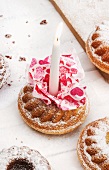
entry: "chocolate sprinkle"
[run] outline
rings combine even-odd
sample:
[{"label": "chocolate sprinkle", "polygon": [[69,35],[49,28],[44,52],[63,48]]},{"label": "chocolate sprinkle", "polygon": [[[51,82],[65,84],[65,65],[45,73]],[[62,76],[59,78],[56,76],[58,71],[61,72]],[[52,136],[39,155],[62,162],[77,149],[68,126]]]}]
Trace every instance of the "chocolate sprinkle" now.
[{"label": "chocolate sprinkle", "polygon": [[10,34],[6,34],[5,37],[7,38],[11,38],[13,36]]},{"label": "chocolate sprinkle", "polygon": [[46,25],[48,22],[46,20],[42,20],[40,23],[40,25]]},{"label": "chocolate sprinkle", "polygon": [[19,57],[19,61],[26,61],[26,58],[24,57]]},{"label": "chocolate sprinkle", "polygon": [[12,56],[5,56],[6,58],[11,59],[12,59]]}]

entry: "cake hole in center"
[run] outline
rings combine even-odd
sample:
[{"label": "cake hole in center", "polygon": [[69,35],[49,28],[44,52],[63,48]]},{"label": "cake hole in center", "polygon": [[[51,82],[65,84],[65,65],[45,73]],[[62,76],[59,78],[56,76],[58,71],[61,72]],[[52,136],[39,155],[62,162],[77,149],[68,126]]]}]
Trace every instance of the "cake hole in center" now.
[{"label": "cake hole in center", "polygon": [[109,144],[109,132],[107,132],[106,135],[106,143]]},{"label": "cake hole in center", "polygon": [[34,168],[33,164],[28,161],[29,160],[23,159],[14,159],[16,160],[12,160],[7,167],[7,170],[34,170]]}]

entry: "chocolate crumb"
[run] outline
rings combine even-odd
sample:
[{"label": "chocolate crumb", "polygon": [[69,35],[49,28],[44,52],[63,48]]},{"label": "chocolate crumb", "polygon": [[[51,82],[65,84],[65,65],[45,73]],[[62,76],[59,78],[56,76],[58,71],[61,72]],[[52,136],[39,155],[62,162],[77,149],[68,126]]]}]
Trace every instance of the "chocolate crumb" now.
[{"label": "chocolate crumb", "polygon": [[42,20],[40,23],[40,25],[46,25],[48,22],[46,20]]},{"label": "chocolate crumb", "polygon": [[51,140],[50,136],[49,138],[48,136],[48,140]]},{"label": "chocolate crumb", "polygon": [[5,56],[6,58],[11,59],[12,59],[12,56]]},{"label": "chocolate crumb", "polygon": [[26,61],[26,58],[24,57],[19,57],[19,61]]},{"label": "chocolate crumb", "polygon": [[30,35],[27,36],[30,37]]},{"label": "chocolate crumb", "polygon": [[23,143],[23,141],[20,142]]},{"label": "chocolate crumb", "polygon": [[6,85],[11,86],[10,82],[9,84]]},{"label": "chocolate crumb", "polygon": [[12,41],[13,44],[15,44],[15,41]]},{"label": "chocolate crumb", "polygon": [[28,21],[25,22],[28,23]]},{"label": "chocolate crumb", "polygon": [[0,15],[0,17],[3,17],[3,15]]},{"label": "chocolate crumb", "polygon": [[7,38],[11,38],[12,35],[10,34],[6,34],[5,37]]}]

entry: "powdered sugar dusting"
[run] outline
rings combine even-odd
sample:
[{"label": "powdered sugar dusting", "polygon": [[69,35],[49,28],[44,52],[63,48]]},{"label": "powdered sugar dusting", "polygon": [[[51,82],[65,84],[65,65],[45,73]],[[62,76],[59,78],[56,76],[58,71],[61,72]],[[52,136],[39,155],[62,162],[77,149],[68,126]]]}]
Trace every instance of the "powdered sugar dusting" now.
[{"label": "powdered sugar dusting", "polygon": [[[88,40],[88,44],[91,52],[92,52],[92,55],[100,61],[103,62],[102,59],[103,56],[101,52],[101,55],[99,55],[96,53],[98,49],[99,50],[100,50],[104,48],[105,50],[106,48],[108,52],[109,44],[109,37],[108,39],[109,35],[109,21],[105,21],[103,22],[97,26],[96,31],[93,31],[90,35]],[[93,48],[92,43],[94,42],[101,42],[99,46],[95,48]],[[98,36],[94,41],[92,37],[94,34],[95,34],[98,34]],[[106,63],[104,64],[109,66],[109,63],[108,62],[104,62]]]},{"label": "powdered sugar dusting", "polygon": [[[106,136],[108,131],[109,133],[109,118],[103,118],[105,119],[101,119],[91,123],[92,124],[87,125],[85,129],[82,131],[84,131],[82,135],[81,139],[79,139],[78,146],[78,153],[80,157],[81,158],[84,165],[84,166],[88,168],[88,164],[87,163],[88,161],[92,168],[93,167],[98,169],[96,170],[100,170],[101,168],[97,162],[93,162],[92,156],[93,157],[94,155],[95,159],[102,157],[101,156],[101,155],[105,155],[106,157],[107,158],[103,161],[100,160],[102,164],[102,166],[109,161],[109,146],[108,146],[109,144],[106,143]],[[90,148],[90,151],[93,147],[95,149],[95,153],[94,154],[90,154],[90,152],[88,153],[87,149]],[[86,140],[87,139],[88,139],[92,141],[95,141],[93,142],[92,143],[87,145]],[[87,134],[88,130],[90,130],[94,132],[94,134],[90,135]],[[96,152],[96,150],[97,149],[100,151]],[[86,159],[85,161],[84,157],[85,155]]]},{"label": "powdered sugar dusting", "polygon": [[35,150],[33,150],[25,146],[21,147],[14,146],[8,149],[3,149],[0,153],[0,169],[2,170],[6,170],[7,166],[7,164],[8,166],[10,162],[16,159],[25,159],[32,163],[34,167],[34,170],[51,170],[51,168],[49,164],[46,159],[42,156],[41,155],[40,153]]},{"label": "powdered sugar dusting", "polygon": [[5,83],[6,85],[7,78],[9,77],[10,73],[9,72],[9,68],[7,63],[4,59],[4,57],[0,55],[0,89]]},{"label": "powdered sugar dusting", "polygon": [[[41,132],[45,131],[46,127],[47,129],[47,133],[52,134],[54,133],[59,134],[63,133],[66,129],[66,131],[71,131],[71,130],[76,128],[77,127],[82,124],[82,123],[86,117],[89,111],[89,106],[88,97],[86,100],[86,105],[85,103],[84,107],[80,107],[76,112],[77,113],[73,115],[66,121],[61,118],[58,122],[52,122],[52,120],[51,119],[43,122],[40,119],[40,117],[35,117],[33,118],[31,113],[32,112],[26,109],[25,108],[25,104],[22,100],[22,98],[24,95],[23,89],[22,89],[19,95],[19,101],[18,101],[20,105],[21,109],[20,107],[20,112],[23,112],[28,119],[33,122],[34,125],[37,125],[34,127],[40,127],[39,130],[39,132],[41,127]],[[57,113],[54,113],[53,114],[54,118],[56,116],[54,115],[58,114],[58,112],[57,110]],[[35,98],[30,99],[34,102]],[[41,104],[41,108],[43,107]],[[64,126],[68,125],[67,126],[67,127]],[[37,110],[37,105],[36,108]],[[25,121],[25,116],[24,119]],[[68,123],[71,122],[70,124]],[[43,109],[44,111],[44,108]],[[45,112],[46,114],[46,111]],[[63,116],[64,118],[64,115]],[[32,127],[32,124],[31,125]],[[38,128],[37,129],[38,131]]]}]

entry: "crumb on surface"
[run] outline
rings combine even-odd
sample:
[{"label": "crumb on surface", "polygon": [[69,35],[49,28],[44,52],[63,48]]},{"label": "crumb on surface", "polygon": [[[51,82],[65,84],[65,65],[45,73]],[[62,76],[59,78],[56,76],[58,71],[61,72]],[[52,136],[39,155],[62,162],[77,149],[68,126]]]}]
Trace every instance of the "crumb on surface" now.
[{"label": "crumb on surface", "polygon": [[9,59],[12,59],[12,56],[10,56],[6,55],[5,57]]},{"label": "crumb on surface", "polygon": [[7,38],[11,38],[13,36],[10,34],[6,34],[5,37]]},{"label": "crumb on surface", "polygon": [[48,137],[48,140],[51,140],[51,137]]},{"label": "crumb on surface", "polygon": [[26,61],[26,58],[24,57],[19,57],[19,61]]},{"label": "crumb on surface", "polygon": [[46,25],[48,23],[45,19],[41,21],[40,24],[41,25]]},{"label": "crumb on surface", "polygon": [[12,41],[13,44],[15,44],[15,41]]},{"label": "crumb on surface", "polygon": [[6,85],[11,86],[11,84],[9,83]]}]

